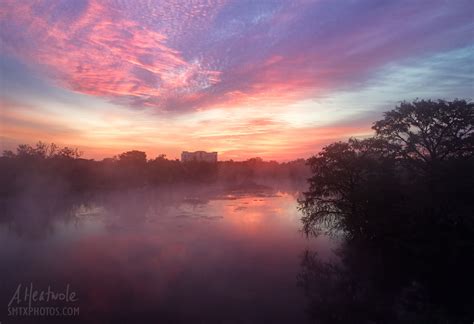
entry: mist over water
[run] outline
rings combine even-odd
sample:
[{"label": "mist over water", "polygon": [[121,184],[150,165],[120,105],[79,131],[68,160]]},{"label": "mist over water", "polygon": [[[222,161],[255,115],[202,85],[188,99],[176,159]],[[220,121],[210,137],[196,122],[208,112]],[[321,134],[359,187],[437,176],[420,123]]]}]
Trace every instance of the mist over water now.
[{"label": "mist over water", "polygon": [[[330,258],[335,243],[323,236],[308,241],[302,234],[297,201],[301,188],[282,183],[269,185],[253,184],[230,186],[216,185],[202,186],[190,185],[135,189],[70,195],[58,195],[53,187],[17,198],[5,204],[0,231],[0,256],[2,260],[0,270],[4,285],[0,294],[1,315],[5,319],[7,306],[18,285],[33,283],[39,289],[71,287],[78,295],[81,320],[100,323],[115,320],[139,322],[194,322],[293,323],[306,321],[304,292],[296,286],[302,255],[306,249],[316,250],[322,257]],[[42,318],[15,317],[15,321],[38,321]],[[70,320],[64,317],[56,319],[60,322]],[[79,317],[72,317],[71,322],[77,321]]]},{"label": "mist over water", "polygon": [[[0,316],[20,322],[163,323],[400,323],[464,323],[470,321],[474,310],[472,264],[474,228],[473,215],[473,105],[465,100],[449,101],[421,101],[401,104],[374,125],[376,136],[333,143],[307,161],[301,159],[281,163],[254,158],[246,161],[220,161],[216,162],[168,160],[162,155],[150,160],[143,151],[131,151],[100,161],[80,159],[76,150],[38,142],[35,146],[21,145],[16,152],[6,151],[0,159],[0,249],[1,265]],[[412,126],[414,115],[425,124]],[[46,316],[38,313],[52,309]]]}]

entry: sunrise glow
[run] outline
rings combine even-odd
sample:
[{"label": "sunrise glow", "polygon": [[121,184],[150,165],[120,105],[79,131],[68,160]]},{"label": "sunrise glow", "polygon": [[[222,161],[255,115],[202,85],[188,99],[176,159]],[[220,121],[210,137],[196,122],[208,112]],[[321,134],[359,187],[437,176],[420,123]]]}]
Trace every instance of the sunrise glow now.
[{"label": "sunrise glow", "polygon": [[351,137],[363,137],[371,134],[371,122],[400,101],[418,98],[471,98],[473,93],[473,3],[469,1],[408,1],[403,5],[387,2],[360,1],[350,2],[326,1],[263,1],[247,2],[218,0],[200,2],[176,1],[24,1],[2,1],[0,12],[0,105],[0,150],[14,149],[20,143],[34,143],[39,140],[77,147],[84,152],[84,157],[99,159],[132,149],[144,150],[150,158],[163,154],[176,159],[183,150],[218,151],[220,159],[241,160],[256,156],[283,161],[313,155],[325,144]]}]

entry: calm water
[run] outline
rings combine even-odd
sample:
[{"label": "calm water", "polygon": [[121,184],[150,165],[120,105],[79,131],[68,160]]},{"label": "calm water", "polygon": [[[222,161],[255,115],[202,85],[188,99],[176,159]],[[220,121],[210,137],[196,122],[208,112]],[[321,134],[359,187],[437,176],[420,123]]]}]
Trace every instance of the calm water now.
[{"label": "calm water", "polygon": [[[0,299],[0,319],[1,323],[36,322],[43,317],[9,316],[8,305],[20,283],[24,287],[33,284],[33,289],[63,291],[67,285],[77,294],[77,302],[66,304],[80,307],[80,316],[42,318],[47,322],[54,320],[61,322],[70,321],[141,323],[145,322],[162,323],[305,323],[307,316],[305,312],[306,301],[302,290],[297,285],[297,275],[300,271],[302,254],[307,249],[316,250],[322,256],[330,256],[333,243],[324,237],[308,240],[299,232],[301,216],[296,208],[298,191],[259,190],[243,191],[168,190],[164,191],[138,190],[97,195],[92,198],[66,199],[58,208],[46,198],[40,203],[41,197],[17,202],[15,210],[7,209],[7,217],[0,227],[1,288]],[[46,301],[32,306],[50,306]]]}]

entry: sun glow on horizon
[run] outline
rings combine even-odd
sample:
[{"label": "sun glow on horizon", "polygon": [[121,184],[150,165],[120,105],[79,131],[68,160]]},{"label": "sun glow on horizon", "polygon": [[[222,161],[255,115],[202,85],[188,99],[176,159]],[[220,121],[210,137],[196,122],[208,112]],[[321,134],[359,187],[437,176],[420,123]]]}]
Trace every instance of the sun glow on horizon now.
[{"label": "sun glow on horizon", "polygon": [[[133,149],[145,151],[150,159],[161,153],[176,159],[183,150],[219,151],[219,159],[244,160],[255,156],[282,161],[310,157],[326,144],[351,137],[365,137],[372,133],[370,126],[385,111],[392,109],[399,101],[420,98],[472,98],[474,44],[472,37],[474,26],[470,14],[474,8],[472,1],[460,1],[455,4],[437,3],[384,4],[374,9],[367,0],[352,4],[348,7],[328,1],[301,2],[297,7],[283,1],[255,3],[244,6],[228,1],[212,1],[195,6],[185,2],[112,2],[107,6],[96,0],[67,2],[53,1],[37,1],[22,3],[6,0],[0,10],[0,128],[0,150],[14,149],[20,143],[51,142],[78,147],[86,158],[102,159]],[[402,13],[409,24],[399,25]],[[427,30],[433,37],[425,37]]]}]

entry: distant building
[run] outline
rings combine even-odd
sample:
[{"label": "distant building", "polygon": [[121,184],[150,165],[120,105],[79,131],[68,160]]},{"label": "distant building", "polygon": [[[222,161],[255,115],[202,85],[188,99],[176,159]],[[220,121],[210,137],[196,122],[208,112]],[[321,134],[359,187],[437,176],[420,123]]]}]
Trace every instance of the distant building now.
[{"label": "distant building", "polygon": [[184,162],[196,161],[201,162],[217,162],[217,152],[209,152],[201,151],[191,152],[183,151],[181,155],[181,161]]}]

